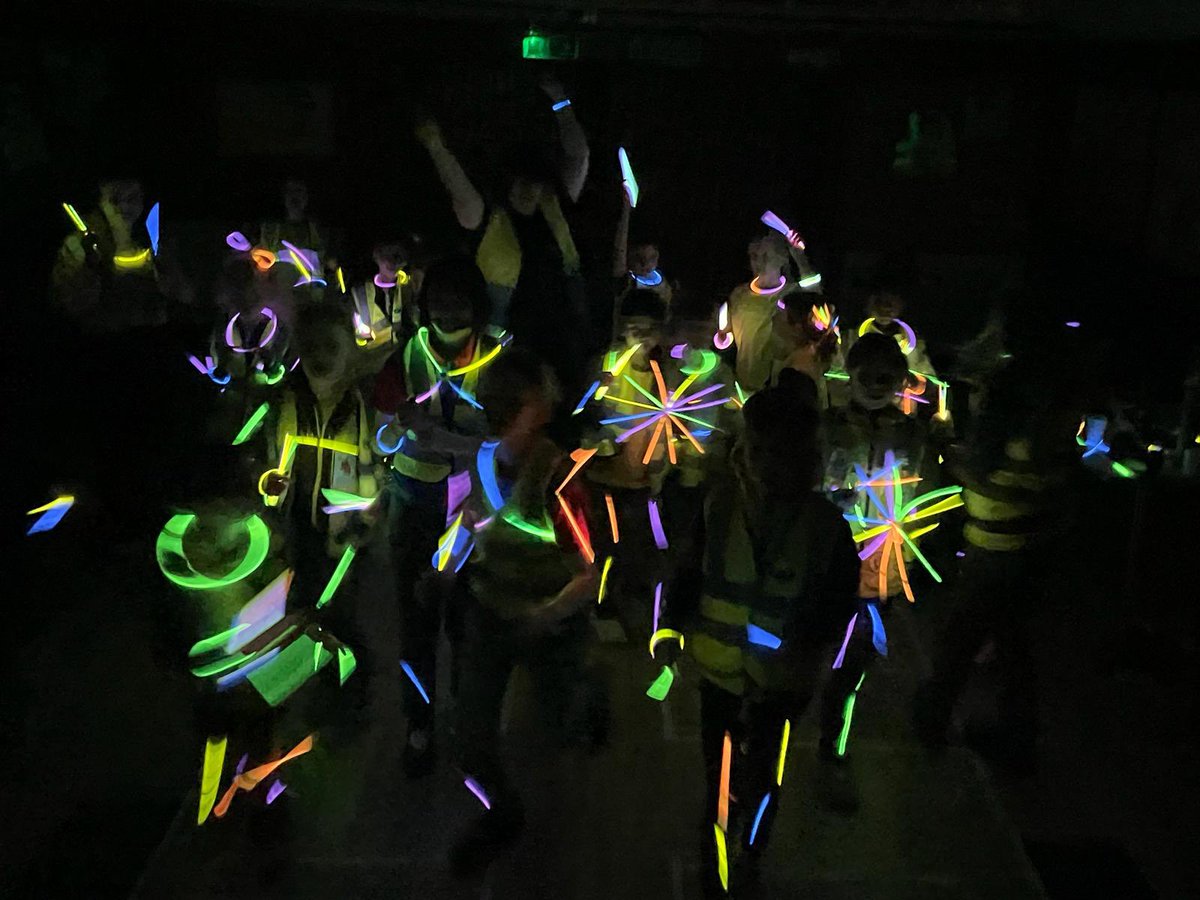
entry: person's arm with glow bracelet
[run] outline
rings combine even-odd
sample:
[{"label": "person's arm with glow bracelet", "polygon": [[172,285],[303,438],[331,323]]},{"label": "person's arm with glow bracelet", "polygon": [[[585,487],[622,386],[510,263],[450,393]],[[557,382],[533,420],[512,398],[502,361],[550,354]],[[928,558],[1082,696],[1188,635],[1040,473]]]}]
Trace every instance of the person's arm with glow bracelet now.
[{"label": "person's arm with glow bracelet", "polygon": [[483,223],[485,206],[482,196],[472,183],[457,159],[446,146],[440,126],[434,121],[429,119],[418,123],[415,130],[416,137],[428,152],[437,170],[439,177],[450,196],[456,218],[461,226],[468,231],[476,231]]},{"label": "person's arm with glow bracelet", "polygon": [[559,107],[554,113],[563,152],[561,178],[568,197],[573,202],[577,202],[588,174],[590,152],[586,137],[573,112],[573,107],[569,104],[562,106],[562,102],[568,99],[561,83],[552,77],[546,76],[541,80],[540,87],[554,105]]}]

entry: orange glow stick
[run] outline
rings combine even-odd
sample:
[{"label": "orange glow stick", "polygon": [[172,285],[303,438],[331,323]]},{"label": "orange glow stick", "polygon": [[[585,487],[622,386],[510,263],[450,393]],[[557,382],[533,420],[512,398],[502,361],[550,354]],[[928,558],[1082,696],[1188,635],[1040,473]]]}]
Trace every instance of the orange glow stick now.
[{"label": "orange glow stick", "polygon": [[722,765],[720,777],[718,802],[717,823],[723,832],[727,831],[728,825],[729,795],[730,776],[732,757],[732,744],[730,732],[726,731],[724,735],[722,754]]},{"label": "orange glow stick", "polygon": [[557,498],[576,541],[580,551],[589,564],[595,563],[595,554],[587,535],[582,529],[563,497],[558,493]]},{"label": "orange glow stick", "polygon": [[560,494],[565,487],[575,476],[580,470],[596,453],[597,449],[586,450],[581,447],[571,452],[570,457],[575,463],[570,472],[556,490],[556,494]]},{"label": "orange glow stick", "polygon": [[238,790],[250,791],[282,765],[291,760],[312,750],[314,743],[314,735],[310,734],[293,748],[289,753],[279,759],[238,775],[213,811],[214,815],[219,818],[223,817],[227,812],[232,801]]},{"label": "orange glow stick", "polygon": [[664,381],[661,370],[656,360],[652,359],[650,361],[651,368],[654,375],[660,396],[664,405],[667,401],[667,394]]},{"label": "orange glow stick", "polygon": [[605,493],[605,500],[609,517],[610,527],[614,545],[618,543],[620,538],[619,533],[618,521],[613,498],[612,493]]},{"label": "orange glow stick", "polygon": [[668,417],[674,424],[692,444],[699,454],[704,454],[704,448],[695,438],[687,428],[681,423],[677,417],[672,415]]},{"label": "orange glow stick", "polygon": [[[907,571],[903,556],[902,550],[900,546],[901,540],[897,532],[889,536],[889,543],[894,544],[895,555],[902,585],[903,590],[907,600],[911,603],[915,603],[915,599],[910,585]],[[893,528],[898,528],[898,526],[893,525]]]},{"label": "orange glow stick", "polygon": [[649,464],[657,445],[658,441],[664,430],[664,422],[661,418],[657,424],[650,442],[645,453],[642,461],[644,465]]},{"label": "orange glow stick", "polygon": [[261,248],[254,248],[250,255],[256,266],[261,271],[267,271],[276,263],[276,255],[271,251]]},{"label": "orange glow stick", "polygon": [[672,420],[669,416],[665,421],[666,439],[666,444],[668,452],[668,457],[671,464],[676,464],[678,462],[674,445],[674,433],[672,424]]}]

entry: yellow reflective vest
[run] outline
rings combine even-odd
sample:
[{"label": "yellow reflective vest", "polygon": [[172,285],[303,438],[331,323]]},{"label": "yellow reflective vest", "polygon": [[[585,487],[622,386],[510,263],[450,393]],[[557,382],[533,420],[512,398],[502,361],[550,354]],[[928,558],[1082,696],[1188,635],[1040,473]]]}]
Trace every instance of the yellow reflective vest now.
[{"label": "yellow reflective vest", "polygon": [[[476,255],[476,262],[487,283],[511,289],[516,287],[520,274],[522,259],[521,248],[509,213],[503,207],[495,207],[492,212]],[[538,207],[548,223],[562,256],[565,274],[577,274],[580,268],[579,255],[571,235],[569,226],[564,217],[557,195],[546,191]]]}]

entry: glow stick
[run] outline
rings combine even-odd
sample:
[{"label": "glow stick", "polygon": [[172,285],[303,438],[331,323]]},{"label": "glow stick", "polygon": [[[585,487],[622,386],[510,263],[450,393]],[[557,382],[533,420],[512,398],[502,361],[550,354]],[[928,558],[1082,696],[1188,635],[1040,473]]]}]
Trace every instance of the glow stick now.
[{"label": "glow stick", "polygon": [[845,654],[856,624],[858,612],[855,612],[849,622],[843,642],[832,666],[832,669],[836,670],[841,668],[843,664]]},{"label": "glow stick", "polygon": [[233,440],[232,445],[237,446],[246,442],[259,427],[270,408],[270,403],[263,402],[251,415]]},{"label": "glow stick", "polygon": [[718,865],[718,874],[723,890],[728,891],[728,864],[725,832],[724,832],[719,823],[714,825],[716,846]]},{"label": "glow stick", "polygon": [[124,255],[113,255],[113,262],[118,268],[128,270],[128,269],[139,268],[151,259],[151,251],[146,249],[134,254]]},{"label": "glow stick", "polygon": [[73,206],[63,201],[62,206],[79,232],[83,234],[89,233],[85,222],[79,215]]},{"label": "glow stick", "polygon": [[[893,536],[892,540],[895,557],[903,591],[908,602],[913,603],[916,601],[912,591],[908,576],[907,569],[899,539]],[[873,642],[876,636],[873,628]],[[899,526],[893,526],[898,532]]]},{"label": "glow stick", "polygon": [[865,672],[854,689],[846,699],[843,714],[843,725],[836,742],[836,755],[840,758],[844,758],[857,694],[865,678]]},{"label": "glow stick", "polygon": [[680,343],[672,346],[670,353],[673,358],[681,360],[688,346],[687,343]]},{"label": "glow stick", "polygon": [[[901,328],[903,336],[903,340],[899,342],[902,350],[906,356],[912,353],[915,349],[917,345],[917,339],[914,331],[905,321],[898,319],[892,319]],[[859,326],[858,335],[860,338],[872,327],[875,321],[875,317],[869,317]]]},{"label": "glow stick", "polygon": [[339,562],[316,604],[316,608],[320,609],[330,602],[355,557],[356,549],[353,545],[347,545]]},{"label": "glow stick", "polygon": [[401,660],[400,664],[403,670],[413,684],[417,689],[424,702],[428,705],[431,703],[429,696],[426,690],[410,664],[406,660]]},{"label": "glow stick", "polygon": [[74,495],[63,495],[42,506],[27,511],[26,515],[40,514],[39,518],[33,523],[25,534],[30,535],[51,530],[56,527],[73,505],[75,500]]},{"label": "glow stick", "polygon": [[937,583],[942,583],[942,578],[932,566],[909,536],[902,529],[896,529],[899,535]]},{"label": "glow stick", "polygon": [[762,798],[752,825],[749,841],[749,845],[753,845],[764,813],[771,798],[771,793],[767,792]]},{"label": "glow stick", "polygon": [[664,420],[660,417],[655,420],[656,426],[649,444],[646,449],[645,453],[642,460],[643,465],[647,465],[651,459],[664,429]]},{"label": "glow stick", "polygon": [[202,374],[207,376],[211,373],[211,369],[205,366],[196,356],[189,354],[187,357],[188,361]]},{"label": "glow stick", "polygon": [[683,634],[675,629],[666,628],[664,629],[657,629],[650,638],[649,643],[649,653],[653,659],[655,656],[655,651],[658,644],[665,640],[674,640],[678,641],[681,651],[685,645],[685,639]]},{"label": "glow stick", "polygon": [[893,542],[889,540],[884,543],[882,548],[880,568],[878,574],[877,588],[878,594],[881,599],[885,598],[889,596],[888,585],[888,568],[892,552],[895,548]]},{"label": "glow stick", "polygon": [[566,486],[575,476],[580,470],[596,453],[597,449],[590,449],[578,448],[570,453],[570,458],[575,464],[568,474],[556,489],[556,493],[561,493]]},{"label": "glow stick", "polygon": [[776,286],[769,288],[763,288],[759,286],[759,280],[757,275],[749,284],[749,288],[752,293],[761,296],[770,296],[776,294],[786,286],[786,277],[781,274],[779,282]]},{"label": "glow stick", "polygon": [[311,751],[314,743],[314,735],[310,734],[283,757],[277,760],[255,768],[247,772],[238,775],[214,810],[214,815],[220,818],[225,815],[237,791],[241,790],[250,791],[282,765],[295,758]]},{"label": "glow stick", "polygon": [[202,771],[197,824],[203,825],[213,808],[215,802],[227,746],[227,736],[222,735],[219,739],[210,736],[206,741]]},{"label": "glow stick", "polygon": [[765,647],[772,650],[777,649],[781,646],[782,642],[781,638],[752,623],[747,623],[746,629],[747,633],[747,640],[752,644]]},{"label": "glow stick", "polygon": [[661,610],[662,588],[663,586],[660,580],[655,587],[653,612],[652,627],[652,632],[657,634]]},{"label": "glow stick", "polygon": [[233,249],[242,252],[251,250],[252,245],[240,231],[233,231],[228,234],[225,239],[228,246]]},{"label": "glow stick", "polygon": [[494,359],[504,348],[504,344],[497,344],[488,353],[476,360],[462,367],[452,369],[446,372],[447,376],[456,377],[465,375],[481,368]]},{"label": "glow stick", "polygon": [[929,507],[906,516],[902,521],[905,523],[913,522],[931,516],[940,514],[963,506],[964,502],[960,495],[955,495],[941,501]]},{"label": "glow stick", "polygon": [[956,485],[936,489],[921,495],[908,502],[897,514],[896,519],[906,520],[911,512],[918,506],[936,499],[962,493],[963,488]]},{"label": "glow stick", "polygon": [[486,793],[475,779],[469,777],[464,780],[464,784],[476,797],[487,811],[491,809],[491,803]]},{"label": "glow stick", "polygon": [[269,805],[286,789],[286,784],[279,780],[276,780],[268,790],[266,797],[266,804]]},{"label": "glow stick", "polygon": [[612,494],[606,492],[605,496],[605,500],[609,518],[610,528],[614,545],[618,543],[620,539],[618,522],[614,500]]},{"label": "glow stick", "polygon": [[447,480],[447,519],[460,507],[470,494],[471,488],[471,476],[469,471],[465,470],[450,476]]},{"label": "glow stick", "polygon": [[151,250],[154,256],[158,255],[159,239],[160,209],[160,203],[156,202],[151,208],[147,215],[145,225],[151,244]]},{"label": "glow stick", "polygon": [[156,540],[156,558],[160,569],[167,578],[180,587],[197,590],[209,590],[227,586],[246,578],[260,566],[267,556],[270,542],[270,531],[258,516],[251,516],[243,522],[249,537],[249,543],[243,559],[224,576],[214,578],[197,573],[188,566],[189,575],[178,574],[167,569],[167,561],[172,557],[177,557],[186,564],[186,557],[183,552],[182,540],[187,530],[197,518],[194,514],[179,514],[170,518]]},{"label": "glow stick", "polygon": [[464,514],[460,512],[452,524],[441,538],[438,548],[436,569],[440,572],[445,570],[454,547]]},{"label": "glow stick", "polygon": [[391,422],[384,422],[377,431],[375,437],[376,448],[385,456],[394,454],[399,451],[406,439],[404,435],[401,435],[396,444],[390,448],[385,445],[382,438],[383,433],[389,426]]},{"label": "glow stick", "polygon": [[798,282],[798,286],[803,289],[805,289],[816,286],[822,282],[822,277],[820,273],[813,273],[813,274],[800,278]]},{"label": "glow stick", "polygon": [[600,381],[597,380],[592,383],[583,396],[571,415],[577,415],[582,412],[588,402],[597,391],[600,386]]},{"label": "glow stick", "polygon": [[262,653],[251,657],[251,661],[232,672],[218,677],[215,682],[216,692],[222,692],[243,681],[252,673],[263,667],[280,654],[280,647],[275,647]]},{"label": "glow stick", "polygon": [[880,614],[874,604],[868,603],[867,607],[872,623],[872,637],[874,648],[879,655],[886,658],[888,654],[886,633],[884,627]]},{"label": "glow stick", "polygon": [[723,302],[719,308],[718,315],[718,329],[713,338],[713,342],[717,349],[722,351],[728,349],[733,340],[732,334],[729,330],[729,317],[728,302]]},{"label": "glow stick", "polygon": [[187,653],[189,658],[203,654],[224,644],[242,631],[249,627],[249,623],[244,623],[196,642]]},{"label": "glow stick", "polygon": [[499,511],[505,502],[496,477],[495,464],[495,454],[500,442],[489,442],[485,441],[481,445],[477,455],[477,467],[486,500],[493,512]]},{"label": "glow stick", "polygon": [[631,208],[636,208],[639,195],[639,187],[628,158],[627,153],[623,146],[618,148],[618,159],[621,172],[623,186],[629,199]]},{"label": "glow stick", "polygon": [[732,744],[730,732],[725,730],[723,741],[722,752],[722,761],[720,775],[718,797],[717,824],[722,833],[728,828],[729,790],[732,758]]},{"label": "glow stick", "polygon": [[864,561],[876,553],[882,546],[885,541],[889,539],[890,535],[889,531],[890,525],[886,524],[880,527],[856,536],[856,541],[865,539],[871,536],[874,532],[878,532],[874,540],[860,551],[858,553],[860,560]]},{"label": "glow stick", "polygon": [[271,251],[261,248],[254,248],[250,254],[252,260],[260,271],[267,271],[274,265],[277,260],[276,254]]},{"label": "glow stick", "polygon": [[336,268],[336,277],[341,293],[345,294],[347,291],[342,269],[340,266]]},{"label": "glow stick", "polygon": [[358,455],[358,446],[345,441],[301,435],[293,437],[294,444],[313,447],[319,450],[328,450],[354,456]]},{"label": "glow stick", "polygon": [[590,566],[595,560],[595,553],[585,529],[576,519],[570,508],[561,494],[557,494],[557,499],[581,554]]},{"label": "glow stick", "polygon": [[1136,473],[1128,467],[1117,461],[1112,461],[1111,466],[1114,473],[1123,478],[1131,478],[1136,477]]},{"label": "glow stick", "polygon": [[669,667],[663,666],[660,673],[646,691],[646,696],[660,702],[664,700],[669,692],[674,680],[674,671]]},{"label": "glow stick", "polygon": [[781,738],[780,750],[777,765],[776,778],[777,776],[777,786],[781,786],[783,776],[790,736],[790,719],[785,719],[784,725]]},{"label": "glow stick", "polygon": [[349,648],[345,647],[338,647],[338,654],[339,676],[339,686],[344,685],[346,681],[356,669],[357,664],[355,656]]},{"label": "glow stick", "polygon": [[261,310],[262,315],[268,318],[269,324],[258,346],[249,348],[236,346],[234,342],[234,326],[241,314],[240,312],[234,314],[229,321],[225,330],[225,341],[228,347],[236,353],[252,353],[267,347],[275,337],[278,327],[278,318],[271,308],[263,306]]},{"label": "glow stick", "polygon": [[523,532],[538,538],[546,543],[557,543],[557,535],[553,528],[548,524],[544,528],[524,519],[516,513],[511,512],[503,515],[502,520]]},{"label": "glow stick", "polygon": [[312,274],[316,269],[315,263],[307,258],[301,250],[286,240],[281,240],[281,242],[291,254],[293,264],[299,269],[303,277],[307,280],[311,280]]},{"label": "glow stick", "polygon": [[647,276],[641,276],[632,272],[629,273],[638,285],[645,287],[655,287],[662,283],[663,279],[662,273],[655,269]]},{"label": "glow stick", "polygon": [[680,371],[686,375],[690,375],[694,374],[701,378],[713,371],[720,365],[720,358],[712,351],[705,349],[698,349],[691,352],[700,356],[700,362],[698,366],[681,366]]},{"label": "glow stick", "polygon": [[[766,210],[761,217],[761,221],[770,228],[778,232],[791,241],[792,230],[786,223],[770,210]],[[797,245],[797,249],[802,250],[806,249],[804,242],[798,239]]]},{"label": "glow stick", "polygon": [[613,559],[611,556],[606,558],[605,562],[602,569],[601,579],[598,594],[597,604],[602,604],[606,593],[607,582]]},{"label": "glow stick", "polygon": [[664,532],[656,498],[650,498],[648,501],[648,514],[653,535],[656,547],[661,550],[668,549],[667,539]]},{"label": "glow stick", "polygon": [[422,404],[431,398],[438,390],[441,384],[440,380],[434,383],[426,392],[414,398],[414,402],[418,404]]}]

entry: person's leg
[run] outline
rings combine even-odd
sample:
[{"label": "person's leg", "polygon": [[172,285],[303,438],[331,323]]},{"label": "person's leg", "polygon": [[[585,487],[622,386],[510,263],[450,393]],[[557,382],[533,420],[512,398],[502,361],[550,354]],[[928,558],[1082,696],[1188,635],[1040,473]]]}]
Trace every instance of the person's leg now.
[{"label": "person's leg", "polygon": [[608,729],[608,699],[604,680],[588,659],[593,637],[589,619],[582,615],[577,615],[560,625],[559,632],[531,639],[520,661],[530,673],[544,719],[549,726],[561,731],[560,738],[566,743],[595,748],[604,742]]},{"label": "person's leg", "polygon": [[774,821],[781,804],[781,789],[786,769],[787,750],[791,734],[811,699],[815,677],[807,676],[796,681],[801,687],[795,692],[769,692],[760,700],[747,707],[747,728],[746,753],[742,760],[740,777],[736,779],[735,792],[739,799],[740,843],[753,859],[761,856],[769,842]]},{"label": "person's leg", "polygon": [[[705,807],[699,826],[701,877],[706,896],[719,896],[725,889],[719,878],[717,838],[714,826],[718,821],[718,814],[725,734],[730,734],[732,748],[730,777],[732,786],[734,774],[739,768],[739,750],[744,735],[740,717],[743,699],[703,679],[700,685],[700,731],[705,777]],[[729,855],[734,842],[726,836],[725,842],[726,868],[729,863]],[[732,833],[727,827],[726,835]]]},{"label": "person's leg", "polygon": [[824,760],[843,759],[846,755],[858,692],[864,680],[866,672],[877,655],[873,645],[869,620],[864,625],[865,613],[860,613],[854,629],[845,645],[845,652],[841,656],[841,665],[830,672],[823,690],[821,699],[819,755]]}]

